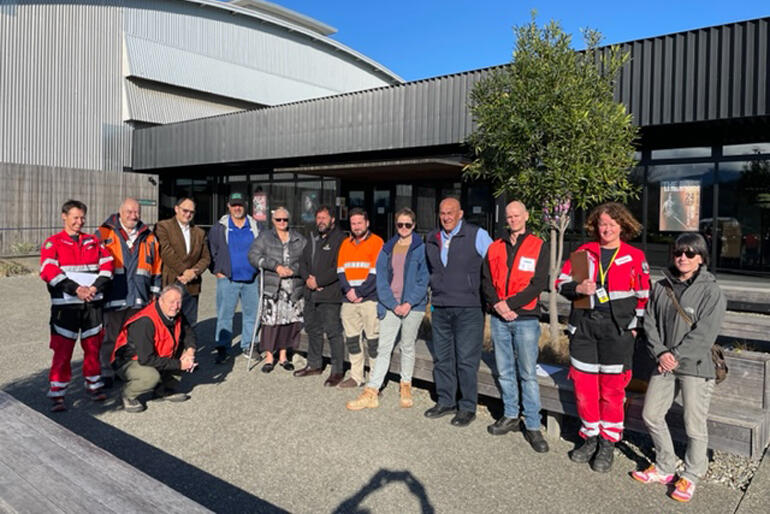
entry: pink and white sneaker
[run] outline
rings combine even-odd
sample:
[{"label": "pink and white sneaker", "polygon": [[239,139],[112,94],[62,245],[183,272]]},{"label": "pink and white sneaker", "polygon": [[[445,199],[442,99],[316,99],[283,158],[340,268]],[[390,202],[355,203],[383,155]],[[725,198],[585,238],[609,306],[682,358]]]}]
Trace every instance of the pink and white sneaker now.
[{"label": "pink and white sneaker", "polygon": [[689,502],[693,495],[695,488],[695,484],[684,477],[680,477],[675,484],[675,490],[670,494],[671,498],[677,501],[682,502]]},{"label": "pink and white sneaker", "polygon": [[663,474],[659,472],[654,464],[653,464],[643,471],[635,471],[631,474],[632,478],[645,484],[654,483],[669,484],[673,482],[674,478],[674,474]]}]

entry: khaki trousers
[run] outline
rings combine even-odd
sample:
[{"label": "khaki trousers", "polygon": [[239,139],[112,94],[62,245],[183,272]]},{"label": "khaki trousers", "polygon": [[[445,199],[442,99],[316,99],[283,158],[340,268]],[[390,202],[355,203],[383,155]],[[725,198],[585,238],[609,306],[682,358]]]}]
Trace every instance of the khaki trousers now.
[{"label": "khaki trousers", "polygon": [[377,315],[377,301],[365,301],[358,303],[343,303],[341,307],[341,319],[351,366],[351,377],[360,385],[364,383],[364,367],[368,357],[368,366],[373,369],[375,357],[376,359],[379,337],[379,321]]}]

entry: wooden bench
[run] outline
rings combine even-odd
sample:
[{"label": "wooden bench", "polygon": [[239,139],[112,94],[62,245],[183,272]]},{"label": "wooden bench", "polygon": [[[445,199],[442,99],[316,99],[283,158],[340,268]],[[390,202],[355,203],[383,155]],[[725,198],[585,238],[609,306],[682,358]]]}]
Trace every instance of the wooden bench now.
[{"label": "wooden bench", "polygon": [[[768,388],[770,372],[770,355],[756,352],[742,352],[740,359],[731,353],[727,357],[730,370],[727,380],[715,388],[708,419],[709,443],[710,448],[757,459],[761,457],[770,439],[770,392]],[[572,380],[567,379],[567,368],[549,367],[559,370],[547,376],[538,376],[542,409],[546,417],[546,434],[552,438],[559,438],[562,428],[562,415],[577,417]],[[500,399],[500,391],[495,378],[494,354],[484,351],[478,374],[478,390],[480,395]],[[415,379],[433,383],[433,361],[427,342],[420,339],[417,344],[414,374]],[[644,394],[628,391],[625,426],[632,431],[647,433],[641,417]],[[676,440],[685,441],[681,407],[675,404],[668,416],[672,437]],[[390,372],[398,374],[400,367],[400,353],[397,347],[392,356]],[[303,332],[299,351],[306,351],[307,345],[306,337]],[[324,346],[324,354],[328,357],[328,345]]]},{"label": "wooden bench", "polygon": [[201,513],[210,511],[160,482],[152,478],[16,400],[7,393],[0,391],[0,512],[152,512]]}]

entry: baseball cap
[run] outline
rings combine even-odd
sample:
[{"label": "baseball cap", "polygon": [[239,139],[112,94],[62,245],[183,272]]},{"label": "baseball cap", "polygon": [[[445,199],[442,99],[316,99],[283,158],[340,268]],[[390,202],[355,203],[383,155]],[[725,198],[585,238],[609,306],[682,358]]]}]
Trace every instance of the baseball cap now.
[{"label": "baseball cap", "polygon": [[234,192],[229,196],[228,203],[231,205],[239,205],[246,206],[246,202],[243,194],[238,192]]}]

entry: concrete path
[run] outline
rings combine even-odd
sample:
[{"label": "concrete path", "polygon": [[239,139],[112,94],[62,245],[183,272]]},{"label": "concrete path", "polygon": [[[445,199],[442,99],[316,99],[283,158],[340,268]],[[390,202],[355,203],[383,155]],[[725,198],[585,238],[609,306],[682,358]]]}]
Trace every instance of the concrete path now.
[{"label": "concrete path", "polygon": [[[683,506],[665,497],[666,487],[639,485],[627,475],[638,466],[639,456],[616,453],[616,466],[604,476],[569,461],[566,454],[573,444],[559,440],[547,455],[535,455],[520,434],[491,437],[484,428],[494,420],[484,408],[470,428],[452,428],[448,418],[428,421],[421,413],[433,404],[427,390],[419,390],[414,409],[398,409],[398,390],[392,382],[384,392],[379,410],[351,413],[343,406],[356,392],[322,388],[323,377],[296,379],[280,367],[267,376],[256,369],[246,373],[244,360],[215,367],[210,350],[214,324],[214,282],[207,273],[201,304],[199,332],[204,347],[199,371],[187,378],[194,397],[184,404],[150,403],[147,412],[132,415],[119,409],[114,398],[103,406],[85,401],[79,379],[73,382],[70,393],[71,409],[64,414],[48,415],[47,371],[51,355],[48,345],[48,300],[43,283],[35,276],[0,279],[0,387],[21,401],[204,506],[218,512],[467,512],[603,512],[624,513],[684,511],[703,513],[735,512],[744,494],[718,484],[702,483],[692,504]],[[747,510],[768,505],[768,478],[762,491],[750,489],[745,504]],[[76,374],[83,353],[75,350]],[[763,476],[770,475],[764,462]]]}]

